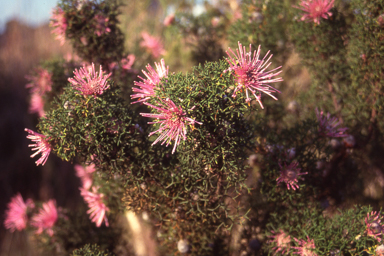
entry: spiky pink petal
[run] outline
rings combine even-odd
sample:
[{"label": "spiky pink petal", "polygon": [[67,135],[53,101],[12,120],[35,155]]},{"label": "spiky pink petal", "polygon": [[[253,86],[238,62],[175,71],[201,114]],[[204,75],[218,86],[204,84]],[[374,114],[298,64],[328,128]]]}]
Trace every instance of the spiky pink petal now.
[{"label": "spiky pink petal", "polygon": [[28,75],[24,77],[29,80],[29,82],[26,86],[26,88],[31,88],[31,92],[34,93],[42,95],[52,90],[52,74],[47,70],[43,68],[38,68],[35,70],[36,74],[34,75]]},{"label": "spiky pink petal", "polygon": [[275,243],[276,245],[273,249],[275,253],[275,254],[280,253],[284,255],[288,255],[291,247],[290,242],[291,244],[291,237],[287,233],[282,230],[279,230],[279,232],[271,231],[274,234],[268,237],[270,238],[269,243]]},{"label": "spiky pink petal", "polygon": [[49,200],[48,202],[44,203],[43,203],[42,207],[39,212],[39,213],[33,216],[31,221],[31,225],[37,228],[36,234],[41,234],[45,230],[48,235],[53,236],[54,232],[53,229],[52,229],[58,218],[58,214],[56,206],[56,201],[54,200]]},{"label": "spiky pink petal", "polygon": [[256,52],[255,50],[252,57],[251,44],[249,48],[249,52],[246,52],[246,48],[242,46],[238,41],[239,49],[236,50],[237,54],[234,53],[231,48],[226,52],[229,57],[227,60],[230,66],[231,67],[223,72],[233,71],[235,74],[237,85],[233,93],[232,97],[236,97],[236,93],[244,88],[246,95],[246,102],[252,101],[249,95],[250,91],[263,109],[264,108],[261,101],[261,93],[265,93],[277,101],[277,99],[272,93],[276,92],[281,93],[277,90],[268,84],[283,81],[283,78],[273,78],[281,73],[283,71],[274,72],[281,68],[281,66],[269,71],[265,71],[271,64],[270,60],[273,55],[268,56],[269,54],[269,50],[262,60],[259,61],[261,45]]},{"label": "spiky pink petal", "polygon": [[100,67],[100,72],[95,72],[94,62],[92,66],[87,69],[85,65],[81,68],[79,70],[75,69],[74,74],[75,74],[74,78],[69,78],[68,80],[72,85],[74,89],[81,91],[83,95],[101,95],[105,90],[109,88],[109,83],[107,83],[107,79],[113,74],[111,73],[104,75],[101,64]]},{"label": "spiky pink petal", "polygon": [[56,39],[59,40],[61,45],[63,45],[65,41],[65,35],[67,27],[68,26],[67,21],[65,17],[65,12],[59,7],[55,8],[57,9],[53,9],[51,17],[50,26],[54,28],[51,32],[52,34],[53,32],[56,36],[55,40]]},{"label": "spiky pink petal", "polygon": [[26,138],[33,140],[31,141],[36,143],[27,145],[30,147],[33,147],[32,150],[37,152],[31,155],[31,158],[35,157],[37,154],[41,153],[41,157],[35,162],[37,166],[41,164],[41,166],[45,164],[52,149],[52,147],[48,141],[47,140],[46,136],[42,134],[40,134],[29,129],[25,128],[25,129],[29,134]]},{"label": "spiky pink petal", "polygon": [[31,199],[27,199],[25,203],[20,193],[19,192],[16,196],[12,197],[10,202],[8,204],[8,208],[5,212],[5,218],[4,225],[6,229],[10,229],[11,232],[14,232],[16,230],[20,231],[26,228],[28,220],[27,212],[28,208],[34,208],[35,205]]},{"label": "spiky pink petal", "polygon": [[157,58],[165,54],[165,51],[161,42],[161,39],[158,37],[152,36],[146,32],[142,32],[141,35],[143,39],[143,40],[140,44],[140,46],[146,49],[150,52],[153,57],[153,58]]},{"label": "spiky pink petal", "polygon": [[132,103],[132,104],[140,102],[144,102],[151,98],[151,97],[155,96],[155,89],[160,82],[162,78],[167,77],[168,75],[169,67],[165,65],[164,59],[161,59],[160,63],[155,62],[156,70],[149,64],[146,66],[147,72],[143,70],[142,71],[146,78],[141,78],[143,77],[137,76],[143,81],[135,81],[134,84],[140,88],[133,87],[132,91],[136,93],[130,96],[132,100],[138,98],[140,99]]},{"label": "spiky pink petal", "polygon": [[301,6],[293,6],[293,7],[301,10],[305,12],[306,12],[301,18],[302,21],[312,21],[317,24],[320,24],[320,19],[322,18],[327,19],[332,16],[332,14],[329,10],[333,7],[334,3],[334,0],[302,0],[299,5]]},{"label": "spiky pink petal", "polygon": [[307,241],[302,239],[303,240],[299,240],[295,238],[294,237],[295,241],[299,244],[299,247],[292,247],[292,248],[297,250],[297,252],[293,252],[293,254],[296,254],[304,256],[316,256],[318,255],[314,252],[315,246],[314,239],[310,239],[307,235]]},{"label": "spiky pink petal", "polygon": [[384,229],[384,225],[382,222],[381,224],[382,218],[380,212],[374,212],[372,211],[371,213],[367,213],[367,217],[365,218],[366,228],[367,235],[373,237],[378,241],[381,242],[383,234]]},{"label": "spiky pink petal", "polygon": [[108,220],[105,214],[110,209],[103,203],[104,194],[100,193],[97,193],[97,189],[96,187],[92,187],[92,192],[89,191],[83,188],[80,188],[81,194],[84,200],[88,205],[89,209],[87,212],[90,216],[91,221],[95,223],[96,223],[97,228],[98,226],[99,228],[104,220],[106,226],[108,227],[109,225]]},{"label": "spiky pink petal", "polygon": [[165,142],[167,147],[170,144],[174,141],[174,146],[172,151],[172,155],[175,152],[176,148],[180,143],[181,139],[186,140],[187,129],[187,125],[193,125],[196,123],[201,125],[202,123],[198,122],[193,119],[185,116],[187,115],[180,106],[176,106],[172,100],[168,99],[164,100],[160,100],[159,106],[155,106],[150,104],[146,102],[144,104],[157,110],[158,114],[146,113],[140,113],[142,116],[159,119],[153,122],[148,122],[148,124],[160,124],[159,129],[150,133],[149,136],[151,136],[156,133],[160,133],[159,137],[151,144],[153,145],[160,141],[164,141],[160,144],[163,145]]},{"label": "spiky pink petal", "polygon": [[303,173],[298,172],[302,169],[297,167],[299,163],[295,162],[293,162],[287,166],[285,162],[284,164],[284,168],[279,162],[280,169],[281,169],[280,173],[281,173],[279,177],[276,179],[277,183],[278,184],[282,182],[286,182],[287,189],[291,189],[295,190],[299,188],[299,185],[297,184],[298,180],[297,178],[301,175],[303,175],[307,174],[307,172]]},{"label": "spiky pink petal", "polygon": [[317,108],[316,110],[316,114],[319,124],[319,129],[318,129],[320,136],[329,137],[346,137],[349,135],[344,132],[349,128],[338,128],[338,126],[342,123],[335,117],[331,118],[330,113],[328,113],[325,116],[322,110],[319,112]]}]

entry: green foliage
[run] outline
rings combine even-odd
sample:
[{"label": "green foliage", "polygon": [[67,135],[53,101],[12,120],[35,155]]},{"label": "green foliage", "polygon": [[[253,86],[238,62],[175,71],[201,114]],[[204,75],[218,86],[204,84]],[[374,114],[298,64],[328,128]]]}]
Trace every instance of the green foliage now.
[{"label": "green foliage", "polygon": [[74,250],[71,255],[72,256],[113,256],[114,254],[107,252],[109,251],[104,251],[100,250],[100,247],[96,244],[86,244],[85,246],[79,249]]}]

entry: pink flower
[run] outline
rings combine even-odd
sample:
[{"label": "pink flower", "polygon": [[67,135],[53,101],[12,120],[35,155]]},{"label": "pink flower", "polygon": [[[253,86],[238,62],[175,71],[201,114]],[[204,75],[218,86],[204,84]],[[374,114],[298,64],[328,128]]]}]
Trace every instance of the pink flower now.
[{"label": "pink flower", "polygon": [[58,218],[58,214],[56,206],[56,201],[54,200],[49,200],[48,202],[44,203],[43,204],[43,208],[40,209],[39,213],[33,216],[31,221],[31,225],[39,229],[35,232],[40,235],[44,230],[51,236],[53,236],[54,232],[52,228],[56,222]]},{"label": "pink flower", "polygon": [[348,135],[343,133],[349,128],[338,128],[336,127],[340,125],[340,121],[338,121],[336,117],[331,118],[329,112],[325,117],[323,111],[319,112],[317,108],[316,110],[316,114],[319,124],[319,129],[318,129],[320,136],[329,137],[347,137]]},{"label": "pink flower", "polygon": [[170,14],[167,16],[166,17],[163,22],[164,27],[165,26],[169,26],[174,22],[175,18],[175,14],[173,13],[171,14]]},{"label": "pink flower", "polygon": [[65,12],[59,7],[55,8],[57,9],[53,9],[51,17],[50,26],[54,28],[51,32],[52,33],[56,34],[56,38],[55,39],[59,40],[61,45],[63,45],[65,41],[65,35],[67,27],[68,26],[67,21],[65,17]]},{"label": "pink flower", "polygon": [[26,88],[32,88],[31,91],[33,93],[37,93],[41,95],[42,95],[52,90],[52,75],[48,70],[41,68],[37,68],[36,73],[35,75],[30,76],[28,75],[24,77],[30,81],[31,82],[26,85]]},{"label": "pink flower", "polygon": [[137,93],[132,95],[131,94],[131,99],[139,98],[139,100],[131,103],[135,103],[142,102],[146,101],[152,97],[155,96],[155,90],[156,86],[160,83],[161,79],[168,76],[168,69],[170,68],[165,66],[164,58],[163,60],[162,58],[159,64],[155,62],[156,70],[156,72],[149,63],[146,67],[148,71],[149,72],[147,72],[143,70],[142,71],[147,78],[147,79],[138,76],[142,81],[136,82],[135,80],[134,84],[141,88],[133,88],[132,91]]},{"label": "pink flower", "polygon": [[202,123],[198,122],[193,119],[185,116],[186,114],[181,107],[176,106],[172,100],[166,99],[165,101],[161,100],[163,104],[159,103],[160,107],[155,106],[150,104],[146,102],[144,104],[153,108],[160,112],[159,114],[144,113],[140,113],[142,116],[152,118],[161,119],[153,122],[148,122],[148,124],[160,124],[159,129],[149,134],[151,136],[156,133],[162,134],[151,144],[153,145],[160,141],[163,141],[161,145],[166,144],[167,147],[174,140],[174,146],[172,151],[172,155],[174,153],[176,148],[180,143],[181,139],[186,140],[187,129],[186,125],[193,125],[196,123],[201,125]]},{"label": "pink flower", "polygon": [[151,53],[154,58],[157,58],[161,56],[159,55],[164,55],[165,53],[165,51],[161,42],[161,39],[157,37],[149,35],[147,32],[143,32],[141,33],[143,40],[140,44],[141,47],[145,48]]},{"label": "pink flower", "polygon": [[126,70],[130,70],[131,69],[133,64],[135,60],[135,55],[133,54],[128,55],[126,58],[124,58],[121,60],[122,68]]},{"label": "pink flower", "polygon": [[382,238],[381,239],[384,229],[384,224],[381,223],[382,217],[380,213],[375,211],[374,213],[373,210],[370,214],[368,213],[367,212],[367,217],[365,218],[366,228],[367,235],[373,237],[378,241],[381,242]]},{"label": "pink flower", "polygon": [[16,230],[20,231],[26,228],[27,222],[28,222],[28,218],[27,214],[28,208],[34,208],[35,205],[31,199],[28,199],[25,204],[22,197],[19,192],[16,196],[12,197],[10,202],[8,204],[8,208],[5,212],[5,218],[4,225],[6,229],[10,229],[12,233]]},{"label": "pink flower", "polygon": [[92,190],[93,192],[88,191],[84,188],[80,188],[81,194],[82,195],[84,200],[88,205],[89,209],[87,212],[90,216],[91,221],[95,223],[97,227],[100,227],[104,219],[104,221],[106,226],[108,227],[109,225],[108,220],[105,214],[110,209],[103,203],[103,199],[104,195],[101,193],[97,193],[97,188],[93,187]]},{"label": "pink flower", "polygon": [[35,157],[37,154],[41,153],[41,157],[35,162],[37,166],[41,164],[41,166],[45,164],[52,149],[52,147],[47,140],[46,136],[42,134],[40,134],[29,129],[25,128],[25,129],[29,134],[26,138],[33,140],[31,141],[36,143],[27,145],[30,147],[34,147],[32,149],[33,151],[37,150],[33,155],[32,153],[31,158]]},{"label": "pink flower", "polygon": [[285,182],[287,186],[287,189],[293,188],[291,189],[295,190],[299,188],[299,185],[297,185],[298,179],[297,181],[298,176],[307,174],[307,172],[303,173],[299,173],[299,172],[301,169],[302,168],[297,168],[298,164],[297,162],[292,162],[288,167],[284,162],[284,167],[281,166],[279,162],[279,165],[281,170],[280,172],[281,174],[279,175],[281,176],[276,179],[277,183],[278,184],[282,182]]},{"label": "pink flower", "polygon": [[83,95],[94,95],[98,94],[101,95],[105,90],[109,88],[110,85],[107,83],[107,79],[113,74],[111,73],[105,76],[102,70],[102,66],[100,64],[100,72],[95,72],[95,68],[92,62],[92,67],[89,67],[87,71],[85,64],[80,70],[75,69],[74,73],[76,77],[67,79],[72,85],[74,89],[81,91]]},{"label": "pink flower", "polygon": [[44,102],[41,95],[37,93],[33,93],[31,96],[30,103],[29,112],[32,113],[36,113],[41,117],[45,116],[44,106]]},{"label": "pink flower", "polygon": [[103,33],[104,34],[111,32],[111,30],[108,26],[108,24],[109,18],[104,16],[105,15],[100,14],[96,14],[94,17],[95,23],[96,23],[95,28],[95,34],[100,37]]},{"label": "pink flower", "polygon": [[295,241],[299,244],[299,247],[291,247],[298,250],[296,251],[298,252],[293,252],[293,254],[296,254],[304,256],[316,256],[318,255],[314,252],[315,246],[313,238],[312,241],[307,235],[307,241],[303,240],[299,240],[295,238],[294,237]]},{"label": "pink flower", "polygon": [[290,242],[291,242],[291,238],[290,235],[289,235],[282,230],[278,230],[280,231],[277,233],[274,231],[271,232],[274,234],[268,237],[272,240],[268,242],[271,243],[275,243],[276,245],[273,249],[275,252],[275,254],[280,253],[284,255],[286,255],[288,254],[291,247]]},{"label": "pink flower", "polygon": [[282,78],[271,78],[278,75],[283,71],[272,73],[281,68],[281,66],[269,71],[265,71],[271,64],[270,60],[273,55],[271,55],[266,59],[269,53],[269,50],[262,60],[259,60],[260,52],[260,45],[256,52],[255,50],[252,58],[251,45],[247,53],[245,47],[243,47],[239,41],[239,49],[237,50],[237,55],[229,48],[230,53],[226,52],[230,59],[226,59],[231,67],[223,72],[234,71],[237,83],[237,86],[233,93],[232,97],[236,97],[236,93],[244,88],[246,95],[246,100],[247,102],[251,101],[248,90],[252,93],[262,108],[263,108],[261,101],[261,92],[265,93],[277,101],[277,98],[270,93],[281,92],[267,84],[282,81]]},{"label": "pink flower", "polygon": [[328,17],[332,16],[332,14],[329,10],[333,7],[334,1],[335,0],[301,0],[300,6],[299,7],[295,6],[292,7],[303,10],[303,11],[307,13],[303,15],[301,19],[302,21],[307,20],[313,20],[315,23],[320,24],[320,18],[328,19]]},{"label": "pink flower", "polygon": [[76,176],[77,176],[81,179],[83,187],[82,185],[82,187],[87,190],[91,187],[93,182],[92,173],[95,172],[95,166],[96,165],[92,164],[84,168],[84,167],[80,165],[75,165],[74,167],[76,172]]}]

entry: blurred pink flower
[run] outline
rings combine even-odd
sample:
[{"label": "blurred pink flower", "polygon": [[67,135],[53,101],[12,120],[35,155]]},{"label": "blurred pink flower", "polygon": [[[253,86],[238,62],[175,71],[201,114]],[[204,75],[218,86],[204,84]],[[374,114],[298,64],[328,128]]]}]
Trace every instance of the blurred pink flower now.
[{"label": "blurred pink flower", "polygon": [[67,21],[65,17],[65,12],[59,7],[55,8],[57,9],[53,9],[51,17],[50,26],[54,28],[51,32],[52,33],[56,34],[56,38],[55,39],[60,41],[60,44],[63,45],[65,41],[65,35],[67,27]]},{"label": "blurred pink flower", "polygon": [[36,69],[36,74],[34,75],[28,75],[24,77],[30,81],[31,82],[26,85],[26,88],[31,88],[31,92],[33,93],[37,93],[41,95],[42,95],[52,90],[52,74],[47,70],[43,68],[40,67]]},{"label": "blurred pink flower", "polygon": [[97,14],[94,16],[95,24],[96,22],[95,30],[95,34],[100,37],[103,33],[104,34],[111,32],[111,30],[108,26],[108,24],[109,18],[104,16],[103,14]]},{"label": "blurred pink flower", "polygon": [[32,113],[36,113],[41,117],[45,116],[44,106],[44,102],[42,96],[38,93],[32,93],[31,97],[30,102],[29,112]]},{"label": "blurred pink flower", "polygon": [[42,134],[40,134],[29,129],[25,128],[25,129],[29,134],[26,138],[33,140],[31,141],[36,143],[34,144],[30,144],[27,146],[32,147],[32,151],[38,150],[33,154],[32,153],[31,158],[35,157],[37,154],[41,153],[41,157],[35,162],[37,166],[41,164],[41,166],[45,164],[52,149],[52,147],[47,140],[46,136]]},{"label": "blurred pink flower", "polygon": [[295,241],[299,244],[299,247],[291,247],[297,250],[297,252],[293,252],[293,254],[296,254],[304,256],[316,256],[318,255],[314,252],[315,246],[315,244],[313,239],[311,240],[307,235],[307,241],[303,240],[299,240],[295,238],[294,237]]},{"label": "blurred pink flower", "polygon": [[165,26],[169,26],[174,22],[175,18],[175,14],[173,13],[171,14],[170,14],[167,16],[165,18],[163,22],[164,27]]},{"label": "blurred pink flower", "polygon": [[298,189],[299,185],[297,184],[298,180],[298,176],[307,174],[307,172],[303,173],[299,173],[300,169],[302,168],[297,168],[298,164],[297,162],[293,162],[287,166],[284,162],[284,166],[283,168],[279,162],[279,165],[281,170],[280,172],[280,176],[276,179],[277,183],[278,184],[282,182],[285,182],[287,186],[287,190],[288,189],[292,188],[294,190]]},{"label": "blurred pink flower", "polygon": [[25,203],[20,193],[19,192],[16,196],[12,197],[10,202],[8,204],[8,208],[5,212],[5,218],[4,225],[6,229],[10,229],[11,232],[14,232],[16,230],[20,231],[26,228],[26,227],[28,220],[27,212],[28,208],[34,208],[35,206],[32,200],[31,199],[27,199]]},{"label": "blurred pink flower", "polygon": [[109,88],[110,85],[107,83],[107,79],[113,74],[111,73],[105,76],[102,70],[102,66],[100,64],[100,72],[95,72],[95,68],[92,62],[92,67],[86,68],[85,64],[80,70],[75,69],[74,74],[75,74],[74,78],[69,78],[68,80],[72,85],[74,89],[81,91],[83,95],[92,95],[96,96],[96,94],[101,95],[105,90]]},{"label": "blurred pink flower", "polygon": [[159,55],[164,55],[165,53],[165,51],[161,42],[161,39],[158,37],[152,36],[147,33],[147,32],[143,32],[141,33],[143,40],[140,44],[140,46],[147,49],[151,54],[154,58],[157,58],[161,56]]},{"label": "blurred pink flower", "polygon": [[282,230],[279,230],[279,232],[271,231],[274,234],[268,237],[272,240],[270,240],[269,243],[275,243],[276,245],[273,249],[275,253],[275,254],[280,253],[284,255],[287,255],[289,252],[291,247],[290,242],[291,244],[291,239],[290,235],[289,235]]},{"label": "blurred pink flower", "polygon": [[104,221],[106,226],[108,227],[109,225],[108,220],[105,214],[110,209],[104,204],[103,199],[104,195],[101,193],[97,193],[97,189],[96,187],[92,187],[92,192],[89,191],[83,188],[80,188],[81,194],[84,200],[88,205],[89,209],[87,212],[90,216],[91,221],[95,223],[97,227],[100,227],[104,219]]},{"label": "blurred pink flower", "polygon": [[135,60],[135,56],[134,54],[130,54],[125,58],[124,58],[121,60],[122,68],[126,70],[130,70],[131,69],[133,64]]},{"label": "blurred pink flower", "polygon": [[329,10],[333,7],[334,3],[334,0],[301,0],[300,4],[299,5],[301,6],[293,6],[293,7],[301,10],[307,13],[303,15],[301,19],[303,21],[307,20],[309,21],[314,20],[312,21],[320,25],[320,18],[328,19],[328,17],[332,16],[332,14]]},{"label": "blurred pink flower", "polygon": [[318,129],[320,136],[329,137],[347,137],[348,135],[344,133],[348,128],[336,128],[339,126],[341,122],[335,118],[336,117],[331,118],[329,113],[325,116],[322,110],[319,112],[317,108],[316,110],[316,114],[319,124],[319,129]]},{"label": "blurred pink flower", "polygon": [[166,68],[165,64],[164,59],[161,59],[160,63],[155,62],[156,70],[156,72],[149,63],[145,68],[149,71],[147,72],[143,70],[142,71],[143,73],[146,77],[146,79],[139,76],[138,76],[142,81],[137,82],[135,80],[134,84],[141,88],[137,88],[133,87],[133,92],[137,93],[132,95],[131,94],[131,99],[135,99],[138,98],[140,99],[131,104],[135,103],[147,101],[151,97],[155,96],[155,92],[154,90],[156,87],[160,82],[163,77],[167,77],[169,68],[168,65]]},{"label": "blurred pink flower", "polygon": [[262,60],[259,60],[260,52],[260,45],[256,52],[255,50],[252,58],[251,44],[249,48],[249,52],[246,52],[246,48],[242,46],[240,42],[238,42],[239,48],[237,51],[237,55],[229,48],[230,53],[226,52],[229,57],[227,60],[230,66],[231,67],[223,72],[234,71],[236,79],[237,86],[233,93],[232,97],[236,97],[236,92],[245,90],[247,102],[251,101],[248,91],[252,93],[262,108],[264,108],[261,101],[261,92],[265,93],[277,101],[277,98],[270,93],[281,92],[267,84],[271,83],[283,81],[282,78],[271,78],[278,75],[283,71],[274,72],[282,67],[281,66],[269,71],[265,71],[271,64],[270,60],[273,55],[271,55],[267,58],[269,50]]},{"label": "blurred pink flower", "polygon": [[[174,140],[174,146],[172,151],[172,155],[174,153],[176,148],[180,143],[181,139],[186,140],[187,129],[186,125],[193,125],[196,123],[201,125],[202,123],[198,122],[193,119],[185,116],[186,114],[181,107],[176,106],[172,100],[168,99],[160,101],[164,104],[158,103],[160,107],[155,106],[148,103],[144,101],[144,104],[153,108],[160,112],[159,114],[145,113],[140,113],[142,116],[159,119],[153,122],[148,122],[148,124],[160,124],[159,129],[149,134],[151,136],[156,133],[160,133],[160,136],[151,144],[153,145],[160,141],[164,141],[160,144],[163,145],[165,142],[167,147]],[[191,110],[195,108],[192,106]]]},{"label": "blurred pink flower", "polygon": [[54,200],[50,200],[47,202],[42,204],[43,208],[40,209],[39,213],[33,216],[31,221],[31,225],[37,228],[38,228],[36,232],[37,234],[41,234],[44,230],[46,231],[48,235],[53,236],[54,232],[52,228],[56,222],[58,218],[58,214],[56,206],[56,201]]},{"label": "blurred pink flower", "polygon": [[76,172],[76,176],[77,176],[81,179],[82,183],[82,187],[87,190],[91,188],[93,182],[92,173],[95,172],[95,166],[94,164],[84,167],[83,166],[78,164],[74,166]]},{"label": "blurred pink flower", "polygon": [[372,211],[371,213],[367,213],[367,217],[365,218],[366,228],[367,235],[373,237],[378,241],[381,242],[384,229],[384,225],[382,222],[381,224],[382,218],[380,212],[374,212]]}]

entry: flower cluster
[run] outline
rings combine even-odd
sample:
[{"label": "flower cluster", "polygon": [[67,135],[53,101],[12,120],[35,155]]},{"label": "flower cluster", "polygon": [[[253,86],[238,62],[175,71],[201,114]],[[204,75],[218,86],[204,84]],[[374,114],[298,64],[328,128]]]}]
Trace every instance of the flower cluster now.
[{"label": "flower cluster", "polygon": [[108,220],[105,214],[110,209],[103,203],[104,194],[100,193],[97,192],[97,188],[96,187],[92,187],[92,192],[84,188],[80,188],[81,194],[84,200],[88,205],[89,209],[87,212],[90,216],[92,222],[96,223],[96,226],[99,228],[104,220],[106,226],[108,227],[109,225]]},{"label": "flower cluster", "polygon": [[374,212],[372,211],[371,213],[367,213],[367,217],[365,218],[366,228],[367,235],[373,237],[378,241],[380,242],[382,239],[382,237],[384,229],[384,225],[382,222],[381,224],[382,217],[380,213],[378,212]]},{"label": "flower cluster", "polygon": [[165,54],[165,51],[162,43],[160,38],[153,36],[152,36],[146,32],[143,32],[141,33],[143,40],[140,44],[140,46],[146,49],[150,52],[153,57],[153,58],[157,58]]},{"label": "flower cluster", "polygon": [[67,27],[68,26],[67,21],[65,17],[65,12],[59,7],[55,8],[57,9],[53,9],[53,13],[52,11],[50,26],[54,28],[51,32],[52,34],[53,32],[56,36],[56,39],[60,41],[61,45],[63,45],[65,41],[65,35]]},{"label": "flower cluster", "polygon": [[299,240],[295,238],[294,237],[295,241],[300,245],[297,247],[292,247],[292,248],[297,250],[297,252],[293,252],[293,254],[296,254],[304,256],[316,256],[318,255],[314,252],[315,246],[314,239],[310,239],[307,235],[307,240]]},{"label": "flower cluster", "polygon": [[254,52],[252,57],[251,44],[248,52],[246,52],[246,48],[242,46],[240,42],[238,42],[239,48],[236,55],[231,48],[226,52],[229,57],[228,62],[231,67],[223,72],[233,71],[235,74],[237,85],[233,93],[232,97],[236,97],[236,92],[244,90],[246,94],[246,102],[252,101],[249,95],[250,91],[263,109],[264,108],[261,101],[261,92],[265,93],[277,101],[277,99],[272,93],[281,91],[279,91],[267,84],[271,83],[283,81],[282,78],[273,78],[281,73],[283,71],[274,72],[281,68],[281,66],[269,71],[265,71],[271,64],[270,60],[273,55],[268,56],[269,54],[269,50],[262,60],[259,60],[260,54],[260,45],[257,51]]},{"label": "flower cluster", "polygon": [[159,120],[152,122],[148,122],[148,124],[160,124],[159,129],[150,133],[149,136],[151,136],[156,133],[160,133],[160,136],[154,141],[152,145],[153,145],[162,140],[162,146],[165,142],[167,147],[174,140],[174,146],[172,151],[172,155],[175,152],[176,148],[180,143],[181,139],[186,140],[187,129],[186,125],[193,125],[196,123],[201,125],[202,123],[198,122],[193,119],[186,116],[186,114],[180,106],[176,106],[174,102],[169,99],[164,100],[159,100],[163,103],[158,103],[160,107],[152,105],[146,102],[144,104],[151,107],[159,112],[158,114],[146,113],[140,113],[143,117],[155,118]]},{"label": "flower cluster", "polygon": [[326,114],[328,115],[324,115],[323,111],[318,112],[318,109],[316,109],[316,114],[319,124],[319,129],[318,129],[320,136],[329,137],[345,137],[349,136],[344,132],[349,128],[338,128],[339,124],[340,126],[340,121],[336,118],[335,117],[331,118],[329,113]]},{"label": "flower cluster", "polygon": [[280,253],[286,255],[288,255],[291,247],[290,242],[291,244],[291,239],[290,235],[289,235],[282,230],[279,230],[279,232],[271,231],[274,234],[268,237],[272,240],[268,241],[271,243],[275,243],[276,245],[273,249],[277,255],[277,253]]},{"label": "flower cluster", "polygon": [[164,59],[161,59],[160,63],[155,62],[156,70],[152,68],[153,67],[149,64],[146,66],[147,72],[143,70],[142,71],[146,77],[146,79],[139,76],[138,77],[143,81],[135,81],[134,84],[140,88],[135,88],[135,87],[132,89],[135,94],[131,95],[131,99],[135,99],[138,98],[140,99],[131,104],[135,103],[147,101],[150,98],[155,96],[155,89],[160,82],[162,78],[167,77],[169,68],[168,65],[166,68],[165,64]]},{"label": "flower cluster", "polygon": [[293,7],[300,9],[307,13],[302,16],[301,20],[304,21],[309,21],[313,20],[313,22],[319,25],[320,23],[320,19],[322,18],[327,19],[332,16],[332,14],[329,10],[333,7],[334,3],[334,0],[302,0],[299,7],[295,6]]},{"label": "flower cluster", "polygon": [[112,74],[111,73],[104,75],[101,64],[100,67],[100,72],[95,72],[95,68],[92,62],[92,66],[87,69],[85,65],[79,70],[75,69],[74,73],[76,77],[72,78],[68,78],[68,80],[72,85],[74,89],[81,91],[83,95],[101,95],[110,86],[107,80]]},{"label": "flower cluster", "polygon": [[45,230],[48,235],[53,236],[54,232],[53,229],[52,229],[58,218],[58,212],[56,206],[56,201],[54,200],[49,200],[48,202],[44,203],[43,204],[38,214],[34,215],[31,220],[31,225],[37,228],[36,234],[41,234]]},{"label": "flower cluster", "polygon": [[45,164],[52,149],[52,147],[48,141],[48,140],[45,135],[41,134],[40,134],[29,129],[25,128],[25,129],[29,134],[26,138],[33,140],[31,141],[36,143],[27,145],[30,147],[34,147],[32,149],[33,151],[37,150],[33,155],[32,153],[31,158],[35,157],[37,154],[41,153],[41,157],[35,162],[37,166],[41,164],[41,166]]},{"label": "flower cluster", "polygon": [[95,34],[99,37],[104,34],[111,32],[111,30],[108,26],[108,24],[109,18],[104,16],[105,15],[100,14],[96,14],[94,17],[95,25]]},{"label": "flower cluster", "polygon": [[10,199],[12,200],[8,203],[8,208],[5,213],[5,218],[4,225],[6,229],[10,229],[12,233],[16,230],[20,231],[26,228],[28,220],[27,212],[29,208],[34,208],[35,206],[32,200],[28,198],[26,202],[25,203],[22,197],[19,192],[19,194]]},{"label": "flower cluster", "polygon": [[302,168],[297,168],[298,164],[297,162],[293,162],[287,166],[284,162],[284,168],[279,162],[280,170],[281,168],[280,175],[276,180],[278,184],[282,182],[285,182],[287,186],[287,190],[288,189],[292,188],[294,190],[298,189],[299,185],[297,184],[298,180],[298,176],[307,174],[307,172],[303,173],[299,173],[300,169]]}]

